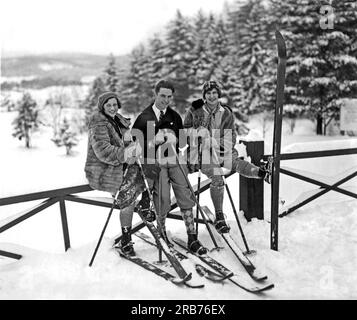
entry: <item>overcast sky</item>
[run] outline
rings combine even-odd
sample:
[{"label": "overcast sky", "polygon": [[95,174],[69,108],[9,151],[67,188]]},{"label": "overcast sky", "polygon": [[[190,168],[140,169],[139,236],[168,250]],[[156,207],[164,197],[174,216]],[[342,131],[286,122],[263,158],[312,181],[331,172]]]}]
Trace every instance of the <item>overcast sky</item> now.
[{"label": "overcast sky", "polygon": [[82,52],[106,54],[111,52],[115,54],[128,54],[134,46],[145,39],[154,32],[159,30],[170,20],[174,18],[177,7],[185,15],[194,15],[201,8],[206,12],[221,12],[225,2],[232,3],[228,0],[100,0],[0,0],[0,24],[1,46],[3,55],[19,52],[24,53],[74,52],[78,51]]}]

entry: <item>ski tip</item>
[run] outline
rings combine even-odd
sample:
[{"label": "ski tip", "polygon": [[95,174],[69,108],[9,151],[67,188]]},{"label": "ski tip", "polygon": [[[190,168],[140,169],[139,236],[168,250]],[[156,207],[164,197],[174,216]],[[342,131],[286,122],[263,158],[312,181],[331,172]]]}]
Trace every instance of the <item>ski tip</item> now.
[{"label": "ski tip", "polygon": [[279,58],[286,58],[286,48],[285,41],[282,35],[279,30],[277,30],[275,31],[276,43],[277,41],[278,54]]},{"label": "ski tip", "polygon": [[203,284],[194,284],[189,281],[185,282],[184,281],[185,286],[186,286],[193,289],[198,289],[203,288],[206,286]]},{"label": "ski tip", "polygon": [[264,291],[270,290],[274,288],[276,286],[273,284],[269,284],[271,285],[267,285],[264,289]]},{"label": "ski tip", "polygon": [[190,274],[187,274],[185,278],[181,279],[181,282],[186,286],[190,288],[202,288],[206,285],[202,284],[194,284],[192,280],[192,273],[188,273]]},{"label": "ski tip", "polygon": [[173,278],[169,280],[174,284],[178,286],[182,285],[186,285],[186,281],[183,279],[176,277]]}]

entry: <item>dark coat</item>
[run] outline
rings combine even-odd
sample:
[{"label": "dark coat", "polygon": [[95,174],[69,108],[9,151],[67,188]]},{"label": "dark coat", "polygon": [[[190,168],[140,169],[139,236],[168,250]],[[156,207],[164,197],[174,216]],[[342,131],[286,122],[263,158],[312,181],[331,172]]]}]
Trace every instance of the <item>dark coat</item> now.
[{"label": "dark coat", "polygon": [[[144,155],[145,159],[155,154],[157,147],[153,146],[149,150],[148,144],[153,137],[157,134],[160,129],[170,129],[175,135],[178,142],[179,140],[180,130],[183,129],[183,122],[181,116],[175,111],[171,108],[167,107],[166,113],[161,121],[158,121],[154,112],[152,108],[153,103],[143,110],[143,111],[137,118],[133,126],[133,129],[138,129],[143,133],[144,139]],[[153,134],[153,136],[148,136],[148,128]],[[150,127],[152,125],[155,127]],[[178,147],[176,150],[178,151]]]}]

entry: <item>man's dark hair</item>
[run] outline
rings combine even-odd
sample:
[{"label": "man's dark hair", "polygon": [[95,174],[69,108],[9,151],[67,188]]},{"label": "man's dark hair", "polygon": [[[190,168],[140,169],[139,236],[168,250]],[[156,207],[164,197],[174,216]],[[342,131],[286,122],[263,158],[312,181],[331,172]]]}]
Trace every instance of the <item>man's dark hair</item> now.
[{"label": "man's dark hair", "polygon": [[154,90],[156,94],[160,91],[161,88],[170,89],[174,94],[175,90],[173,85],[170,81],[166,80],[159,80],[155,85]]}]

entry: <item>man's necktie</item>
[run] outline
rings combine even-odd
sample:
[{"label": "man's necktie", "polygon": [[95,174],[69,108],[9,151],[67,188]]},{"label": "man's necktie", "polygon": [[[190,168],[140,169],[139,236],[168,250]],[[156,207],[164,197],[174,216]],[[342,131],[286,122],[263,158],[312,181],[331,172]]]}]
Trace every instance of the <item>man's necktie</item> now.
[{"label": "man's necktie", "polygon": [[161,121],[162,120],[164,116],[164,112],[162,111],[160,111],[159,121]]}]

